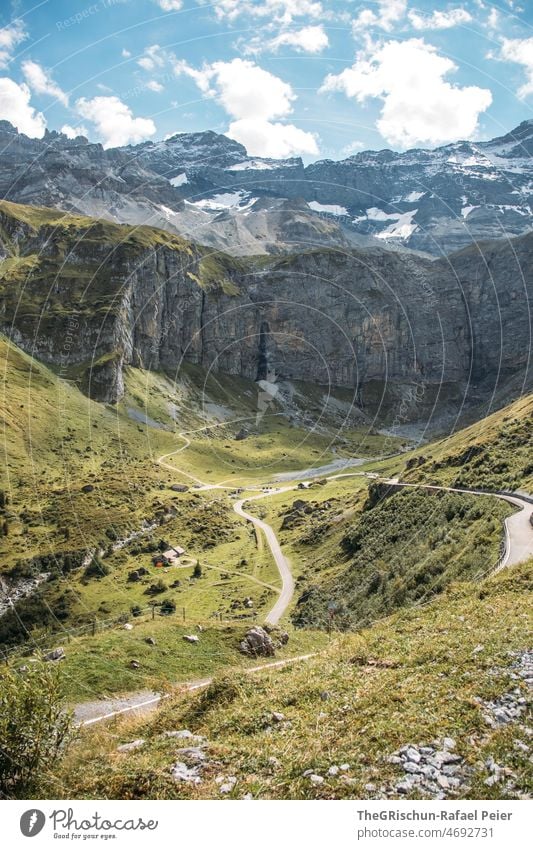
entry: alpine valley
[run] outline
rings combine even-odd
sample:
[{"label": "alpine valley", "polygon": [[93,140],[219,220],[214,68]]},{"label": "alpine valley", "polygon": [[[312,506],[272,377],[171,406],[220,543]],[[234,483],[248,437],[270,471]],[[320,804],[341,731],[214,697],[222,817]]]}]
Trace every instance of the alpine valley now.
[{"label": "alpine valley", "polygon": [[[0,675],[0,792],[8,798],[214,798],[525,799],[532,793],[531,746],[526,720],[533,682],[532,621],[533,559],[533,368],[531,363],[533,280],[533,120],[492,141],[461,141],[431,150],[365,151],[340,161],[279,160],[250,156],[241,144],[213,132],[178,134],[164,140],[113,149],[51,131],[31,139],[0,121],[0,411],[4,456],[0,486]],[[26,735],[12,734],[13,704],[31,727]],[[39,770],[28,753],[39,740]]]}]

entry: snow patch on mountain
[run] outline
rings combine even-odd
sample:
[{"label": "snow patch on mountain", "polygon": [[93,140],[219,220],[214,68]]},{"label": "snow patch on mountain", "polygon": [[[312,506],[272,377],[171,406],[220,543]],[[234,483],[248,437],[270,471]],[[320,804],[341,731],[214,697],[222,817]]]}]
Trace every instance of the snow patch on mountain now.
[{"label": "snow patch on mountain", "polygon": [[170,184],[175,187],[179,187],[180,186],[188,183],[187,173],[183,173],[169,179]]},{"label": "snow patch on mountain", "polygon": [[348,210],[343,206],[338,205],[334,204],[322,204],[318,202],[314,201],[310,201],[308,205],[313,211],[325,213],[336,216],[348,216]]}]

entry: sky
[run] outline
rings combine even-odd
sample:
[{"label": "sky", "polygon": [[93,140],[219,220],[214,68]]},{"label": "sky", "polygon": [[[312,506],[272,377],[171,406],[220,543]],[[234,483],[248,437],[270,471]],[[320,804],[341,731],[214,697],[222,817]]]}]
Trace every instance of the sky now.
[{"label": "sky", "polygon": [[533,115],[533,0],[438,2],[403,0],[118,0],[12,0],[0,14],[0,118],[8,120],[29,136],[41,138],[47,130],[61,130],[71,137],[82,134],[107,148],[166,138],[176,133],[215,130],[243,143],[252,155],[281,158],[301,155],[305,161],[343,158],[364,149],[433,147],[460,139],[488,139],[505,133]]}]

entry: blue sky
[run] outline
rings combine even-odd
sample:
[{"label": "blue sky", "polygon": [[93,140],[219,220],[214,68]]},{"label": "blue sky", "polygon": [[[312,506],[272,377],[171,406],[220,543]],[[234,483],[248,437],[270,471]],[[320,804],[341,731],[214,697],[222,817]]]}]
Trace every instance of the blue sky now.
[{"label": "blue sky", "polygon": [[17,0],[5,6],[0,26],[0,115],[31,136],[41,137],[46,128],[84,134],[107,147],[160,139],[174,133],[211,129],[231,135],[255,155],[276,156],[302,155],[306,161],[321,158],[340,158],[366,148],[433,146],[460,138],[488,138],[499,135],[533,115],[533,4],[528,0],[433,2],[402,0],[216,0],[55,0]]}]

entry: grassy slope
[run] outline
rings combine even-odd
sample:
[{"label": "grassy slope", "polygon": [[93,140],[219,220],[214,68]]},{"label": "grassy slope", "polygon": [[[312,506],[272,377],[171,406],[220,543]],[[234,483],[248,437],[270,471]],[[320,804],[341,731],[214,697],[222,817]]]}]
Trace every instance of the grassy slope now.
[{"label": "grassy slope", "polygon": [[[240,442],[234,438],[242,423],[217,424],[221,416],[254,420],[255,388],[250,382],[228,377],[207,380],[194,366],[186,369],[176,384],[163,375],[129,368],[125,399],[115,408],[92,402],[77,389],[0,337],[4,463],[0,488],[10,499],[1,519],[7,521],[8,537],[0,537],[1,568],[4,573],[52,570],[55,577],[29,599],[19,602],[17,615],[9,614],[0,621],[0,637],[9,643],[21,641],[31,628],[31,642],[46,643],[64,638],[62,631],[96,619],[108,619],[130,611],[133,605],[147,606],[149,585],[162,576],[169,589],[155,600],[172,599],[194,621],[206,620],[215,613],[232,616],[231,604],[250,595],[260,616],[273,604],[280,579],[266,547],[258,550],[253,532],[231,512],[231,504],[222,491],[178,494],[168,488],[174,482],[193,483],[183,474],[157,466],[156,457],[186,446],[177,433],[210,425],[209,429],[190,435],[192,445],[168,460],[179,468],[212,483],[225,480],[232,485],[264,480],[276,471],[303,468],[311,461],[319,464],[333,460],[329,436],[306,432],[277,416],[264,416],[259,432]],[[80,569],[64,575],[63,555],[111,545],[112,540],[139,529],[143,520],[162,516],[164,525],[118,552],[103,557],[110,574],[86,581]],[[162,539],[186,546],[191,559],[200,559],[205,571],[201,581],[190,582],[191,567],[162,574],[151,567],[151,549]],[[141,583],[127,582],[128,573],[142,565],[151,572]],[[359,451],[365,439],[379,440],[362,432],[354,434]],[[58,631],[57,637],[46,638],[48,631]],[[179,578],[181,587],[169,587]],[[41,558],[33,568],[31,558]]]},{"label": "grassy slope", "polygon": [[[533,493],[533,395],[529,394],[480,421],[449,436],[407,454],[403,464],[377,464],[377,470],[388,468],[401,469],[403,478],[407,480],[470,486],[477,486],[491,490],[500,489],[522,489]],[[405,464],[413,457],[425,457],[425,462],[413,469],[405,471]]]},{"label": "grassy slope", "polygon": [[[256,666],[261,660],[245,658],[237,649],[243,634],[242,622],[226,625],[206,624],[200,633],[192,622],[183,624],[179,615],[174,619],[157,616],[153,619],[133,620],[134,631],[127,631],[119,626],[94,637],[89,636],[73,639],[66,647],[66,659],[62,665],[64,694],[68,701],[72,703],[92,700],[110,695],[147,689],[165,691],[175,684],[212,675],[219,669],[252,666]],[[328,643],[325,633],[289,629],[290,642],[276,653],[278,660],[317,649]],[[189,644],[182,637],[191,633],[199,635],[200,641],[196,644]],[[136,660],[141,664],[138,669],[130,668],[130,660]],[[156,645],[146,644],[146,637],[155,638]]]},{"label": "grassy slope", "polygon": [[[456,739],[458,752],[476,769],[467,798],[502,798],[532,791],[529,758],[515,744],[516,739],[526,742],[525,732],[518,722],[496,731],[486,725],[477,698],[492,699],[518,686],[510,677],[511,652],[532,646],[533,566],[531,562],[485,580],[481,586],[457,583],[429,605],[399,612],[359,634],[340,638],[316,659],[278,671],[270,671],[248,678],[236,673],[221,680],[206,693],[192,697],[174,696],[152,719],[122,721],[85,733],[44,793],[57,799],[58,787],[65,798],[210,798],[219,796],[216,774],[232,775],[239,779],[231,796],[239,798],[250,792],[257,798],[371,798],[388,781],[401,777],[398,768],[385,759],[405,743],[424,743],[446,734]],[[162,731],[188,728],[209,738],[209,755],[219,763],[207,771],[205,780],[198,786],[175,783],[169,776],[180,742],[159,736]],[[514,772],[514,791],[484,784],[489,774],[483,763],[489,755]],[[316,787],[301,775],[307,768],[324,776],[330,765],[350,763],[351,786],[332,776]],[[116,752],[118,743],[140,737],[148,739],[144,747],[124,755]],[[272,724],[271,711],[282,711],[289,723]],[[370,781],[377,791],[365,789]]]}]

